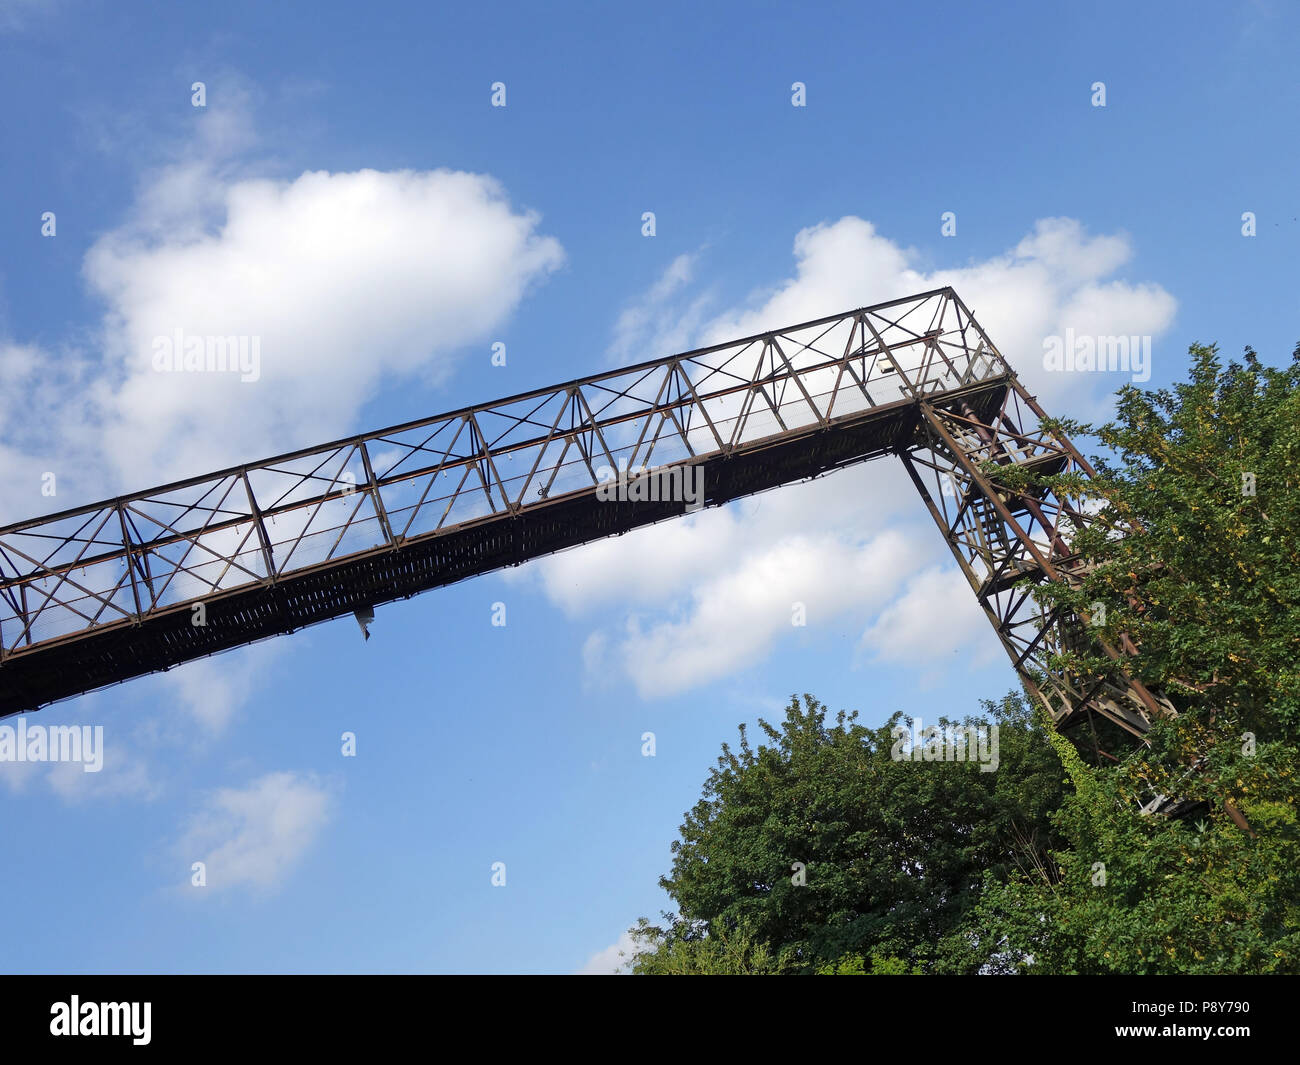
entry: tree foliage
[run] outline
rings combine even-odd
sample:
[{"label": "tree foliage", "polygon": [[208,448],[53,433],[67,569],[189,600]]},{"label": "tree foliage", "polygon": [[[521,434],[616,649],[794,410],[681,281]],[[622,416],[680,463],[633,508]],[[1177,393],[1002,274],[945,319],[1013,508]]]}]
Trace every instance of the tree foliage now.
[{"label": "tree foliage", "polygon": [[[1043,585],[1034,594],[1090,621],[1106,610],[1097,632],[1112,645],[1130,648],[1133,675],[1172,700],[1178,716],[1159,721],[1145,744],[1115,763],[1092,764],[1013,695],[985,708],[1000,726],[1001,764],[993,774],[968,763],[896,761],[889,726],[868,729],[843,712],[828,726],[825,708],[809,696],[792,700],[779,727],[759,722],[768,743],[752,749],[742,727],[738,753],[726,747],[673,846],[672,872],[660,881],[679,908],[658,928],[643,922],[641,972],[734,971],[855,975],[905,973],[1300,973],[1300,823],[1295,806],[1300,757],[1300,546],[1300,344],[1286,369],[1267,367],[1248,348],[1243,362],[1223,363],[1214,347],[1195,345],[1186,382],[1155,391],[1121,389],[1113,422],[1099,428],[1049,421],[1050,432],[1095,436],[1108,451],[1091,479],[1056,475],[1054,488],[1097,501],[1096,520],[1071,540],[1087,567],[1079,586]],[[1192,816],[1172,818],[1139,813],[1139,802],[1154,792],[1185,801]],[[1066,664],[1084,671],[1106,667],[1100,653],[1082,650]],[[1011,488],[1034,473],[997,467],[987,471]]]},{"label": "tree foliage", "polygon": [[660,881],[679,909],[646,937],[656,955],[639,969],[649,973],[713,940],[738,935],[770,945],[787,971],[812,972],[855,955],[905,967],[943,967],[942,943],[977,900],[986,870],[1005,876],[1028,849],[1044,854],[1051,830],[1046,816],[1060,798],[1060,767],[1018,695],[985,707],[999,728],[999,771],[983,773],[975,762],[895,760],[894,725],[910,729],[912,723],[900,714],[879,728],[869,730],[844,711],[829,725],[826,708],[811,696],[792,697],[780,727],[759,721],[767,742],[753,748],[742,726],[738,751],[725,745],[698,804],[688,813],[673,848],[672,873]]},{"label": "tree foliage", "polygon": [[1096,476],[1061,475],[1047,478],[1058,490],[1079,492],[1102,504],[1090,528],[1075,535],[1071,546],[1091,564],[1078,589],[1055,584],[1041,586],[1041,597],[1088,617],[1105,608],[1099,633],[1116,645],[1125,634],[1141,648],[1132,665],[1140,681],[1169,693],[1182,713],[1201,725],[1290,734],[1300,725],[1300,546],[1293,532],[1300,523],[1300,344],[1286,369],[1264,366],[1248,347],[1244,362],[1223,364],[1214,346],[1193,345],[1187,382],[1149,392],[1128,385],[1118,393],[1116,419],[1098,429],[1065,421],[1048,422],[1050,428],[1076,436],[1093,434],[1113,455],[1095,460]]},{"label": "tree foliage", "polygon": [[[1044,587],[1043,597],[1083,612],[1105,605],[1104,633],[1112,642],[1130,636],[1139,652],[1129,663],[1140,680],[1171,695],[1179,714],[1155,727],[1149,744],[1112,769],[1087,766],[1053,735],[1074,786],[1052,821],[1068,842],[1048,867],[1001,882],[991,877],[967,941],[1000,944],[992,967],[1009,972],[1263,973],[1300,971],[1300,836],[1295,803],[1300,761],[1295,735],[1300,716],[1300,553],[1293,532],[1300,518],[1300,345],[1287,369],[1266,368],[1248,348],[1244,363],[1222,363],[1214,347],[1193,346],[1188,382],[1159,391],[1121,390],[1115,420],[1095,433],[1116,457],[1099,461],[1087,491],[1104,502],[1095,525],[1072,544],[1092,564],[1079,589]],[[1191,818],[1171,819],[1140,815],[1136,802],[1154,791],[1197,806]],[[1088,428],[1057,423],[1056,428],[1076,434]]]}]

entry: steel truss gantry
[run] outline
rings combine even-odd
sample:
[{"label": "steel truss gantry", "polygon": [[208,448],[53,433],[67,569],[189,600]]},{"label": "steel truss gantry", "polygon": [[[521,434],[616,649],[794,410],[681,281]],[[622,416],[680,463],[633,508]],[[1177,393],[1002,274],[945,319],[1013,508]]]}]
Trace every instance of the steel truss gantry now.
[{"label": "steel truss gantry", "polygon": [[1079,580],[1081,562],[1070,550],[1074,534],[1089,522],[1088,500],[1002,484],[996,467],[1093,474],[1070,441],[1043,428],[1044,414],[952,288],[941,288],[291,453],[0,528],[0,716],[37,708],[50,702],[675,516],[687,509],[682,499],[601,499],[598,489],[618,469],[648,477],[681,466],[701,466],[708,507],[889,454],[901,458],[1019,674],[1063,729],[1100,717],[1139,737],[1172,706],[1131,677],[1125,650],[1098,643],[1114,666],[1105,676],[1076,676],[1057,664],[1056,654],[1093,640],[1082,620],[1038,604],[1027,584]]}]

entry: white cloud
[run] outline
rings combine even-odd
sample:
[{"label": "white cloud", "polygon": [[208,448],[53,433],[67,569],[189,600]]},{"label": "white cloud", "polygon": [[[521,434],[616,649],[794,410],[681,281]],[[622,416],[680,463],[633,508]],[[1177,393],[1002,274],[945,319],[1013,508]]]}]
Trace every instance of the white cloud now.
[{"label": "white cloud", "polygon": [[158,682],[166,694],[163,701],[175,700],[183,711],[201,726],[205,738],[222,734],[251,693],[264,677],[274,659],[283,653],[283,644],[272,639],[228,653],[186,663],[159,676]]},{"label": "white cloud", "polygon": [[532,566],[503,571],[505,581],[540,580],[548,596],[575,618],[596,607],[631,602],[648,606],[678,603],[686,592],[756,546],[769,545],[785,537],[833,529],[851,530],[853,535],[865,538],[899,513],[914,512],[911,483],[901,468],[893,464],[877,463],[813,481],[800,483],[738,501],[725,508],[705,510],[618,537],[612,537],[540,560]]},{"label": "white cloud", "polygon": [[[101,726],[98,743],[99,770],[87,772],[85,765],[95,762],[87,748],[83,753],[84,761],[50,762],[0,761],[0,782],[13,793],[24,793],[34,781],[43,781],[54,795],[67,804],[122,798],[153,800],[162,793],[161,785],[153,778],[148,763],[139,750],[123,740],[121,732],[110,722]],[[48,729],[65,726],[95,728],[95,722],[60,719],[57,711],[47,710],[38,717],[28,716],[29,727]],[[5,726],[16,728],[19,717],[11,715],[2,722]]]},{"label": "white cloud", "polygon": [[102,768],[97,772],[87,773],[79,763],[59,763],[51,766],[48,777],[51,790],[66,802],[73,803],[111,798],[128,798],[151,801],[162,793],[161,785],[154,780],[147,761],[140,753],[110,737],[106,729]]},{"label": "white cloud", "polygon": [[835,223],[804,228],[795,236],[796,275],[757,294],[756,305],[723,313],[706,326],[697,344],[704,346],[758,333],[770,328],[786,326],[935,287],[907,265],[913,254],[878,234],[873,224],[860,218],[847,217]]},{"label": "white cloud", "polygon": [[574,975],[619,975],[626,964],[638,951],[639,945],[628,932],[624,932],[616,942],[592,955],[584,965],[576,971]]},{"label": "white cloud", "polygon": [[[1061,313],[1062,323],[1079,335],[1152,335],[1161,331],[1172,321],[1175,305],[1173,298],[1157,285],[1148,284],[1130,285],[1116,280],[1105,284],[1089,282],[1076,290]],[[1120,382],[1111,378],[1112,388]],[[1126,332],[1116,326],[1129,326]]]},{"label": "white cloud", "polygon": [[[0,337],[0,378],[11,393],[22,401],[6,404],[0,412],[0,524],[31,517],[43,512],[68,506],[68,496],[78,491],[106,495],[92,468],[102,466],[103,439],[95,427],[104,393],[93,368],[74,348],[44,349],[34,345],[10,343]],[[54,496],[43,494],[45,473],[55,473]]]},{"label": "white cloud", "polygon": [[320,833],[329,818],[333,803],[329,790],[312,774],[283,771],[268,773],[243,788],[221,788],[210,795],[202,809],[192,818],[175,851],[188,868],[193,861],[205,862],[208,892],[244,887],[270,892],[284,881]]},{"label": "white cloud", "polygon": [[[944,554],[942,541],[928,525],[899,525],[899,514],[917,511],[912,485],[899,465],[874,463],[746,499],[553,556],[505,574],[506,581],[538,580],[550,599],[576,619],[606,607],[623,617],[589,633],[582,650],[585,678],[590,687],[630,678],[643,698],[652,698],[683,691],[748,666],[781,641],[850,624],[855,638],[872,605],[883,608],[896,584]],[[793,603],[804,603],[806,627],[793,625]]]},{"label": "white cloud", "polygon": [[[672,695],[729,674],[755,662],[781,638],[794,636],[812,626],[822,631],[846,609],[868,610],[885,602],[898,574],[912,571],[923,555],[916,545],[897,532],[884,532],[864,543],[832,532],[810,533],[768,543],[761,541],[690,592],[690,606],[672,616],[644,621],[633,613],[619,642],[608,650],[608,656],[633,682],[642,697]],[[805,624],[795,624],[797,610]]]},{"label": "white cloud", "polygon": [[[560,264],[563,255],[556,240],[536,235],[537,216],[512,210],[500,185],[487,176],[449,171],[384,173],[368,170],[351,173],[308,172],[292,181],[244,180],[217,187],[222,221],[219,228],[156,240],[156,221],[190,200],[191,191],[100,240],[87,254],[85,275],[110,306],[105,343],[122,381],[109,400],[105,429],[119,441],[118,470],[133,483],[188,474],[339,435],[351,428],[360,408],[387,383],[418,377],[437,382],[447,375],[449,354],[502,326],[529,284]],[[158,373],[151,362],[155,337],[172,337],[178,329],[186,336],[256,336],[260,349],[260,379],[242,382],[237,374]]]},{"label": "white cloud", "polygon": [[[127,218],[89,248],[82,267],[86,281],[106,307],[91,352],[37,347],[0,337],[0,369],[27,401],[0,416],[0,450],[6,491],[0,523],[342,436],[353,430],[361,408],[387,387],[414,381],[436,384],[449,374],[457,350],[486,341],[503,328],[529,288],[561,265],[565,256],[558,241],[539,232],[539,216],[512,206],[503,187],[488,175],[449,170],[333,173],[313,170],[291,179],[260,177],[270,164],[245,162],[257,139],[246,110],[248,94],[235,85],[204,113],[176,162],[147,173]],[[153,363],[155,338],[176,336],[257,338],[261,358],[257,381],[241,381],[239,373],[159,373]],[[59,473],[58,497],[41,497],[39,475],[46,469]]]},{"label": "white cloud", "polygon": [[613,340],[607,352],[607,361],[614,365],[626,365],[687,349],[693,336],[701,327],[713,298],[709,289],[692,297],[686,306],[672,307],[671,299],[695,279],[696,266],[702,250],[677,256],[644,295],[624,308],[616,320]]},{"label": "white cloud", "polygon": [[1125,380],[1116,374],[1078,375],[1043,370],[1044,338],[1073,329],[1076,334],[1158,335],[1172,323],[1177,301],[1158,284],[1105,280],[1133,257],[1131,244],[1125,235],[1090,236],[1077,219],[1041,218],[1012,251],[969,266],[923,271],[914,266],[917,254],[883,237],[869,221],[852,216],[800,230],[795,239],[796,274],[760,296],[756,306],[723,314],[707,325],[696,342],[703,346],[951,284],[1029,388],[1047,399],[1070,403],[1073,416],[1093,417],[1102,411],[1102,401]]},{"label": "white cloud", "polygon": [[1038,220],[1032,233],[1021,240],[1015,249],[1011,260],[1020,263],[1035,263],[1045,268],[1057,283],[1063,286],[1084,284],[1111,274],[1131,258],[1132,252],[1126,235],[1117,235],[1089,237],[1078,220],[1058,217]]},{"label": "white cloud", "polygon": [[[541,561],[514,579],[537,579],[549,597],[572,616],[622,603],[624,618],[601,625],[587,636],[582,653],[589,680],[629,678],[644,698],[678,692],[743,669],[791,634],[791,601],[808,603],[808,629],[825,634],[830,625],[852,624],[862,636],[856,647],[879,661],[930,662],[973,647],[976,666],[998,656],[998,643],[957,571],[939,566],[948,553],[898,465],[875,464],[595,544]],[[1043,368],[1044,338],[1073,329],[1076,335],[1156,335],[1169,326],[1177,305],[1157,283],[1130,283],[1110,276],[1133,257],[1125,235],[1089,235],[1077,220],[1044,218],[1008,252],[961,268],[919,270],[914,252],[885,238],[865,219],[848,217],[801,230],[794,240],[794,275],[768,288],[749,303],[698,325],[700,297],[691,293],[692,262],[679,259],[616,326],[616,347],[632,350],[626,338],[672,337],[675,343],[637,357],[715,343],[946,285],[956,289],[1029,388],[1055,414],[1097,418],[1122,376],[1051,373]]]},{"label": "white cloud", "polygon": [[861,638],[861,647],[870,653],[874,661],[920,667],[923,680],[933,680],[953,666],[955,657],[963,651],[974,652],[974,665],[984,665],[997,660],[1003,650],[964,576],[957,568],[932,567],[912,576],[901,594],[878,613]]},{"label": "white cloud", "polygon": [[[0,762],[0,781],[14,794],[24,793],[32,781],[48,774],[49,767],[44,763],[23,761],[23,762],[4,760]],[[12,725],[15,719],[9,718],[0,723]]]}]

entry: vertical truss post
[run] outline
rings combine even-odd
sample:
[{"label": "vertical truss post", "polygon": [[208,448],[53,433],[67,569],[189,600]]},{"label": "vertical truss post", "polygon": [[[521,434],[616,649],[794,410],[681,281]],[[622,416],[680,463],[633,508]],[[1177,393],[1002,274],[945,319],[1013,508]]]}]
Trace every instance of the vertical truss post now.
[{"label": "vertical truss post", "polygon": [[134,551],[129,535],[125,518],[124,506],[119,502],[117,506],[123,548],[125,552],[125,561],[130,578],[136,612],[136,623],[139,624],[142,614],[141,600],[136,579]]},{"label": "vertical truss post", "polygon": [[365,440],[361,439],[358,443],[367,479],[368,489],[378,520],[388,542],[393,548],[398,545],[389,522],[374,474]]},{"label": "vertical truss post", "polygon": [[271,544],[265,528],[263,517],[256,501],[246,469],[241,471],[241,475],[246,491],[251,516],[256,526],[264,558],[266,569],[266,583],[274,583],[276,578],[276,571]]}]

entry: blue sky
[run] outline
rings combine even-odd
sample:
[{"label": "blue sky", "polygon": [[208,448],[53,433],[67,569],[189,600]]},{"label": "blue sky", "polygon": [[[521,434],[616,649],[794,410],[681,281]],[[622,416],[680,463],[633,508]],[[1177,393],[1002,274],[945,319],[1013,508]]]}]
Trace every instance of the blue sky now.
[{"label": "blue sky", "polygon": [[[1126,375],[1048,372],[1043,340],[1062,333],[1151,336],[1153,386],[1178,378],[1193,340],[1282,362],[1297,340],[1297,9],[1285,4],[897,5],[382,5],[225,3],[206,5],[0,0],[0,523],[689,348],[951,282],[1050,412],[1096,419]],[[0,764],[5,971],[331,971],[572,972],[607,967],[624,928],[669,905],[655,881],[722,742],[803,691],[876,723],[895,711],[963,715],[1012,688],[1014,676],[902,472],[879,462],[380,609],[367,644],[351,618],[41,710],[32,722],[103,725],[105,769]],[[173,329],[263,336],[267,370],[255,384],[161,381],[140,369],[150,336]],[[809,603],[808,626],[789,625],[791,599]],[[208,886],[190,886],[194,860],[208,863]],[[345,730],[357,733],[357,757],[340,756]],[[45,471],[57,472],[57,497],[41,495]],[[506,107],[491,107],[492,83],[506,84]],[[643,732],[656,733],[656,757],[641,756]],[[806,84],[806,107],[792,107],[792,83]],[[492,862],[506,863],[506,886],[492,886]]]}]

